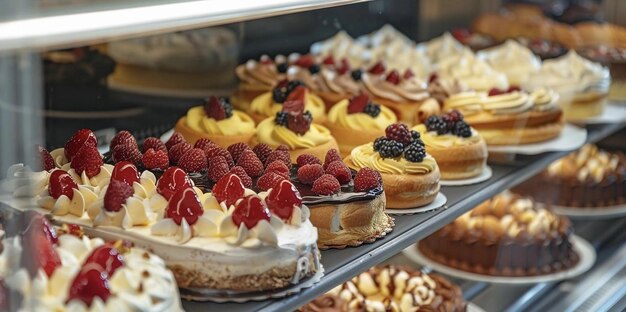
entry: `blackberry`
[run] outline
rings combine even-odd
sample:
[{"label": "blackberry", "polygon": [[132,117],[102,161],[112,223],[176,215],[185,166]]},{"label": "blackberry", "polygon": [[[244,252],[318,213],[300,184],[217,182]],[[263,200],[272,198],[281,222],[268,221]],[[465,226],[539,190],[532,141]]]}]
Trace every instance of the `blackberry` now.
[{"label": "blackberry", "polygon": [[297,80],[293,80],[288,82],[286,89],[286,93],[285,97],[295,89],[296,87],[306,85],[301,81]]},{"label": "blackberry", "polygon": [[411,140],[411,135],[408,126],[404,124],[400,123],[395,123],[388,126],[385,130],[386,136],[390,139],[399,142],[404,146],[410,144]]},{"label": "blackberry", "polygon": [[464,116],[463,118],[462,112],[461,114],[460,111],[456,110],[452,110],[448,112],[447,115],[451,121],[455,123],[458,121],[463,121]]},{"label": "blackberry", "polygon": [[362,76],[362,71],[360,69],[356,69],[351,72],[351,77],[356,81],[360,81]]},{"label": "blackberry", "polygon": [[404,148],[402,143],[393,140],[387,139],[385,139],[382,144],[378,152],[382,158],[393,158],[401,156]]},{"label": "blackberry", "polygon": [[469,125],[463,121],[457,121],[454,125],[453,130],[452,128],[452,133],[457,136],[464,137],[464,138],[471,137],[472,135],[471,129]]},{"label": "blackberry", "polygon": [[426,127],[427,127],[428,131],[434,131],[438,133],[439,134],[444,134],[448,132],[447,122],[443,120],[439,117],[434,115],[428,117],[425,123]]},{"label": "blackberry", "polygon": [[283,103],[286,99],[287,95],[286,88],[284,87],[277,87],[272,90],[272,97],[274,102],[279,103]]},{"label": "blackberry", "polygon": [[365,107],[364,112],[365,113],[375,118],[376,117],[380,114],[381,110],[380,106],[372,103],[368,103]]},{"label": "blackberry", "polygon": [[404,156],[408,161],[413,162],[420,162],[426,157],[426,153],[425,149],[422,145],[416,144],[411,144],[404,152]]},{"label": "blackberry", "polygon": [[384,137],[380,137],[376,139],[375,140],[373,146],[374,151],[379,151],[380,149],[387,139]]},{"label": "blackberry", "polygon": [[284,126],[286,127],[288,123],[288,113],[284,112],[280,111],[282,112],[277,112],[275,117],[274,122],[278,125]]},{"label": "blackberry", "polygon": [[220,97],[221,103],[222,107],[223,106],[226,117],[227,118],[228,118],[232,117],[233,113],[233,107],[228,97]]},{"label": "blackberry", "polygon": [[412,142],[414,142],[419,139],[421,138],[421,136],[419,132],[415,130],[411,130],[410,132],[411,134],[411,138]]},{"label": "blackberry", "polygon": [[308,68],[308,69],[311,74],[315,74],[319,73],[320,69],[320,66],[318,64],[314,64],[312,65]]},{"label": "blackberry", "polygon": [[286,63],[278,63],[276,66],[277,71],[280,73],[287,73],[289,65]]},{"label": "blackberry", "polygon": [[312,121],[313,117],[312,118],[312,114],[311,112],[307,110],[307,111],[304,112],[303,115],[307,120]]}]

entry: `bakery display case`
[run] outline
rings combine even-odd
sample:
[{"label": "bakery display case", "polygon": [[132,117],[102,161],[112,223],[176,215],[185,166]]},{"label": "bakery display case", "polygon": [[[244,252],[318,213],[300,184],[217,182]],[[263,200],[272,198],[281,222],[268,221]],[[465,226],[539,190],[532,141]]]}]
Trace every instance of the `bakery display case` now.
[{"label": "bakery display case", "polygon": [[387,0],[149,1],[88,1],[34,1],[0,4],[0,145],[0,166],[5,174],[0,180],[0,307],[9,311],[35,310],[250,311],[619,311],[626,309],[624,226],[626,211],[626,103],[622,95],[626,29],[619,13],[626,9],[619,1],[471,1]]}]

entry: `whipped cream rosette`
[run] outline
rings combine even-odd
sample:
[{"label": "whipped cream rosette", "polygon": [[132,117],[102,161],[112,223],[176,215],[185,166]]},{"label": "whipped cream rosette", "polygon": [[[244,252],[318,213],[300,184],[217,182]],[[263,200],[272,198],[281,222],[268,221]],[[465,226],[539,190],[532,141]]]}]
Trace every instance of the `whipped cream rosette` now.
[{"label": "whipped cream rosette", "polygon": [[529,77],[541,68],[541,59],[537,56],[528,48],[514,40],[508,40],[500,45],[476,53],[478,57],[485,60],[494,69],[505,74],[511,85],[519,86],[524,85],[528,82]]},{"label": "whipped cream rosette", "polygon": [[487,91],[493,88],[506,89],[510,86],[506,75],[493,69],[488,63],[478,58],[468,49],[462,50],[462,52],[443,59],[435,66],[435,72],[440,79],[457,80],[473,90],[482,91]]},{"label": "whipped cream rosette", "polygon": [[19,163],[10,166],[7,170],[5,178],[0,185],[2,191],[5,192],[10,193],[15,197],[30,197],[38,195],[45,189],[50,173],[44,170],[40,171],[34,171],[29,167],[23,164]]},{"label": "whipped cream rosette", "polygon": [[450,33],[447,32],[442,35],[429,41],[422,43],[418,45],[418,49],[422,50],[425,55],[432,63],[437,64],[447,59],[452,58],[457,56],[471,51],[452,36]]}]

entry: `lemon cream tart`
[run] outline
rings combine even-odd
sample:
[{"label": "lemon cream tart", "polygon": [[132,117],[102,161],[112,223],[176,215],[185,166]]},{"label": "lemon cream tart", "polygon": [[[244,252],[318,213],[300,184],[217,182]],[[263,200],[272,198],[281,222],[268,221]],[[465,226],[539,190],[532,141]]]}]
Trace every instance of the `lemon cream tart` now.
[{"label": "lemon cream tart", "polygon": [[214,142],[221,147],[226,148],[234,142],[248,142],[255,133],[255,122],[250,116],[241,111],[233,110],[229,100],[227,98],[211,96],[205,102],[203,106],[192,107],[184,117],[180,118],[175,127],[175,131],[183,135],[186,141],[192,145],[197,141],[204,138]]},{"label": "lemon cream tart", "polygon": [[436,159],[441,172],[441,178],[447,180],[465,179],[477,176],[481,174],[485,168],[488,154],[485,141],[476,130],[472,129],[463,119],[463,115],[457,111],[451,111],[446,114],[439,116],[433,115],[429,117],[424,124],[418,125],[412,129],[419,132],[421,138],[425,145],[426,152],[431,155]]},{"label": "lemon cream tart", "polygon": [[291,81],[283,80],[270,92],[263,93],[254,99],[251,104],[249,113],[254,120],[258,123],[267,118],[272,117],[282,110],[285,102],[298,100],[303,102],[306,110],[310,112],[317,122],[322,122],[326,119],[325,112],[325,105],[323,100],[309,91],[300,81],[294,80]]},{"label": "lemon cream tart", "polygon": [[[7,300],[3,309],[21,311],[112,311],[117,310],[164,311],[182,311],[177,285],[172,272],[167,269],[162,259],[142,249],[120,241],[105,243],[101,238],[90,238],[82,234],[82,230],[77,225],[65,226],[57,231],[42,215],[31,212],[25,213],[23,226],[26,230],[24,234],[3,239],[0,257],[0,279],[4,287],[0,288],[1,295]],[[20,295],[9,295],[9,291]]]},{"label": "lemon cream tart", "polygon": [[426,153],[423,142],[418,132],[412,131],[404,124],[396,123],[386,128],[386,136],[378,138],[372,143],[362,145],[355,147],[345,161],[348,166],[356,170],[367,167],[377,170],[382,176],[388,208],[412,208],[426,205],[432,202],[438,194],[440,187],[439,183],[440,173],[437,163],[434,158]]},{"label": "lemon cream tart", "polygon": [[240,82],[237,89],[232,97],[233,105],[238,109],[245,111],[249,109],[250,104],[254,98],[264,93],[271,91],[277,83],[285,78],[286,73],[288,66],[287,57],[280,55],[273,59],[266,55],[262,55],[259,60],[248,60],[245,64],[241,64],[235,68],[235,72]]},{"label": "lemon cream tart", "polygon": [[463,114],[467,123],[477,130],[489,145],[510,145],[531,143],[549,140],[559,136],[563,127],[562,111],[556,104],[559,97],[557,93],[548,88],[540,88],[530,93],[516,88],[510,88],[506,90],[493,89],[488,92],[463,92],[450,96],[444,103],[444,110],[457,109]]},{"label": "lemon cream tart", "polygon": [[[383,135],[386,127],[397,121],[396,115],[387,107],[371,102],[370,97],[366,94],[361,94],[350,99],[346,99],[339,102],[329,110],[326,125],[338,142],[341,154],[345,157],[357,146],[370,142]],[[357,131],[359,135],[354,135]]]}]

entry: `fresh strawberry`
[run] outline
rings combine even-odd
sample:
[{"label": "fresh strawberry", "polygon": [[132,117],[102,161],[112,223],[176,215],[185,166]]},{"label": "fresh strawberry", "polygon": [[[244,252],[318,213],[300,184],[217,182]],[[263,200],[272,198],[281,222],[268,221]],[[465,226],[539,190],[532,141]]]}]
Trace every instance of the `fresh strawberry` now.
[{"label": "fresh strawberry", "polygon": [[52,171],[49,178],[48,191],[49,195],[55,199],[57,199],[62,195],[66,195],[69,199],[73,199],[73,190],[78,188],[78,186],[71,176],[65,171],[61,169],[59,169]]},{"label": "fresh strawberry", "polygon": [[111,243],[107,243],[94,249],[84,262],[84,266],[90,263],[94,263],[100,265],[109,276],[113,276],[116,270],[124,265],[124,257],[122,253]]},{"label": "fresh strawberry", "polygon": [[267,205],[271,212],[286,221],[290,220],[293,213],[294,207],[301,207],[302,203],[302,198],[299,192],[293,184],[287,180],[282,180],[273,186],[272,189],[265,200]]},{"label": "fresh strawberry", "polygon": [[333,66],[335,65],[335,61],[332,55],[330,55],[326,56],[323,60],[322,63],[326,65],[333,65]]},{"label": "fresh strawberry", "polygon": [[262,162],[261,162],[253,151],[248,149],[243,152],[237,161],[237,165],[242,167],[250,177],[254,178],[260,176],[263,172],[264,167]]},{"label": "fresh strawberry", "polygon": [[369,73],[377,75],[383,74],[386,70],[386,69],[382,61],[379,61],[371,67],[368,71]]},{"label": "fresh strawberry", "polygon": [[261,143],[254,146],[253,151],[261,161],[265,164],[267,159],[271,153],[272,152],[272,148],[268,145],[264,143]]},{"label": "fresh strawberry", "polygon": [[179,132],[174,132],[170,138],[165,143],[166,146],[168,150],[174,146],[175,145],[182,142],[186,142],[182,134],[178,133]]},{"label": "fresh strawberry", "polygon": [[392,70],[392,71],[388,73],[385,79],[387,81],[395,85],[398,85],[400,82],[400,77],[399,73],[395,70]]},{"label": "fresh strawberry", "polygon": [[230,207],[232,205],[239,199],[243,197],[245,190],[241,180],[236,174],[228,173],[219,180],[214,186],[212,190],[212,193],[219,202],[225,202],[226,206]]},{"label": "fresh strawberry", "polygon": [[105,303],[111,294],[109,286],[109,276],[99,265],[85,265],[72,281],[69,292],[67,302],[74,300],[80,300],[88,306],[90,306],[93,301],[96,297],[100,298]]},{"label": "fresh strawberry", "polygon": [[264,172],[265,173],[269,172],[273,172],[283,176],[288,179],[290,175],[289,171],[289,168],[281,161],[280,160],[276,160],[267,166]]},{"label": "fresh strawberry", "polygon": [[365,167],[358,171],[354,179],[354,192],[367,192],[373,189],[378,188],[382,186],[382,180],[381,176],[379,172],[373,169]]},{"label": "fresh strawberry", "polygon": [[350,99],[348,106],[348,114],[363,113],[365,110],[366,105],[370,102],[370,99],[368,95],[364,93],[359,94],[361,95],[354,96],[354,97]]},{"label": "fresh strawberry", "polygon": [[169,159],[172,164],[178,164],[179,159],[187,152],[192,149],[192,147],[189,143],[185,142],[182,142],[175,145],[169,149],[168,155]]},{"label": "fresh strawberry", "polygon": [[204,150],[208,147],[217,147],[218,145],[209,139],[205,138],[200,138],[202,139],[197,140],[194,145],[193,147],[195,148],[199,148],[203,150]]},{"label": "fresh strawberry", "polygon": [[306,164],[298,168],[297,176],[299,181],[304,184],[311,185],[316,180],[324,174],[324,168],[319,164]]},{"label": "fresh strawberry", "polygon": [[39,144],[37,147],[41,161],[42,168],[46,171],[50,171],[56,167],[55,164],[54,160],[49,151]]},{"label": "fresh strawberry", "polygon": [[229,168],[231,168],[234,166],[234,162],[231,155],[230,154],[227,150],[218,146],[212,148],[204,149],[204,151],[207,157],[207,159],[211,159],[213,157],[218,156],[223,156],[227,163]]},{"label": "fresh strawberry", "polygon": [[325,170],[325,173],[333,175],[340,183],[341,184],[345,184],[349,183],[352,177],[351,176],[351,172],[349,168],[341,161],[334,161],[329,164]]},{"label": "fresh strawberry", "polygon": [[216,120],[221,120],[229,118],[232,116],[232,106],[228,100],[228,99],[222,97],[210,96],[205,102],[204,107],[204,111],[207,116]]},{"label": "fresh strawberry", "polygon": [[130,197],[133,195],[133,188],[123,181],[111,180],[107,188],[104,198],[104,207],[106,211],[116,212],[121,210],[122,206],[126,201]]},{"label": "fresh strawberry", "polygon": [[75,169],[79,175],[85,172],[87,177],[91,178],[95,176],[100,173],[101,167],[103,163],[102,157],[95,146],[85,145],[75,155],[75,160],[71,162],[71,168]]},{"label": "fresh strawberry", "polygon": [[192,183],[188,175],[181,169],[177,167],[173,166],[168,168],[158,180],[156,185],[157,189],[157,192],[168,200],[171,198],[174,193],[183,188],[192,187]]},{"label": "fresh strawberry", "polygon": [[70,161],[72,161],[74,157],[82,147],[86,145],[88,146],[97,147],[97,140],[95,134],[89,129],[80,129],[72,135],[72,136],[64,146],[64,151],[66,158]]},{"label": "fresh strawberry", "polygon": [[402,77],[403,79],[407,80],[412,78],[416,76],[415,75],[412,70],[407,68],[403,74]]},{"label": "fresh strawberry", "polygon": [[288,114],[287,119],[287,127],[292,131],[298,134],[302,135],[306,134],[309,130],[312,123],[312,114],[308,111],[302,114]]},{"label": "fresh strawberry", "polygon": [[318,195],[332,195],[338,193],[340,190],[341,186],[338,180],[333,176],[329,174],[324,174],[313,183],[312,191]]},{"label": "fresh strawberry", "polygon": [[208,160],[208,168],[207,172],[208,176],[211,181],[216,182],[219,180],[229,172],[229,168],[228,164],[226,160],[223,156],[214,156]]},{"label": "fresh strawberry", "polygon": [[250,195],[243,198],[236,206],[232,214],[232,220],[238,228],[242,223],[249,229],[251,229],[259,223],[262,220],[270,221],[270,211],[266,206],[261,198],[257,195]]},{"label": "fresh strawberry", "polygon": [[136,167],[131,163],[126,161],[122,161],[117,163],[114,167],[113,171],[111,175],[111,180],[115,180],[124,182],[132,187],[134,182],[139,183],[140,180],[138,171]]},{"label": "fresh strawberry", "polygon": [[241,180],[244,187],[248,188],[252,187],[253,183],[252,179],[241,166],[234,166],[234,167],[230,169],[230,173],[236,174]]},{"label": "fresh strawberry", "polygon": [[129,132],[125,130],[121,130],[123,131],[118,132],[113,138],[110,143],[110,150],[113,150],[116,146],[124,144],[125,145],[131,145],[137,147],[137,143],[135,137]]},{"label": "fresh strawberry", "polygon": [[141,164],[142,155],[137,146],[130,144],[121,144],[114,147],[112,151],[112,160],[115,162],[127,161],[131,162],[135,164]]},{"label": "fresh strawberry", "polygon": [[283,112],[289,115],[293,114],[294,115],[302,114],[304,110],[305,106],[303,100],[287,100],[283,103],[282,112]]},{"label": "fresh strawberry", "polygon": [[159,138],[153,137],[149,137],[144,140],[142,148],[143,154],[147,151],[152,148],[156,151],[163,151],[167,154],[168,150],[165,144]]},{"label": "fresh strawberry", "polygon": [[315,156],[310,154],[302,154],[298,156],[296,162],[299,168],[300,167],[301,167],[308,164],[317,164],[321,165],[322,164],[320,160]]},{"label": "fresh strawberry", "polygon": [[290,156],[288,152],[280,151],[281,150],[276,150],[272,152],[271,152],[267,159],[266,160],[266,165],[268,165],[273,162],[277,160],[278,160],[282,161],[289,169],[292,166]]},{"label": "fresh strawberry", "polygon": [[258,179],[256,183],[257,183],[257,188],[262,191],[266,191],[273,187],[275,184],[283,180],[288,180],[287,178],[277,173],[273,172],[267,172]]},{"label": "fresh strawberry", "polygon": [[236,143],[231,145],[227,147],[227,151],[230,153],[233,160],[236,164],[241,154],[246,150],[250,150],[249,146],[245,143],[239,142],[241,143]]},{"label": "fresh strawberry", "polygon": [[188,173],[200,172],[207,169],[207,160],[206,156],[202,150],[197,148],[193,148],[188,151],[179,159],[178,164],[179,167],[184,170]]},{"label": "fresh strawberry", "polygon": [[190,187],[186,187],[178,190],[170,199],[165,214],[166,218],[171,218],[179,226],[184,218],[189,225],[195,224],[200,216],[202,216],[204,211],[194,190]]},{"label": "fresh strawberry", "polygon": [[299,57],[293,64],[301,67],[308,68],[314,64],[315,64],[315,60],[313,56],[309,54],[307,54]]},{"label": "fresh strawberry", "polygon": [[334,161],[342,161],[341,157],[338,152],[337,149],[331,149],[329,150],[328,150],[325,156],[324,166],[323,164],[323,166],[325,170],[330,163]]},{"label": "fresh strawberry", "polygon": [[152,148],[150,148],[143,154],[142,160],[144,167],[149,170],[157,169],[166,170],[169,166],[169,159],[167,151],[160,150],[156,151]]},{"label": "fresh strawberry", "polygon": [[52,275],[55,269],[61,265],[61,260],[53,245],[57,238],[56,233],[48,221],[43,215],[34,213],[27,216],[29,221],[28,226],[25,231],[22,238],[22,248],[21,260],[31,277],[35,277],[39,269],[42,269],[49,278]]}]

